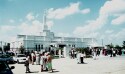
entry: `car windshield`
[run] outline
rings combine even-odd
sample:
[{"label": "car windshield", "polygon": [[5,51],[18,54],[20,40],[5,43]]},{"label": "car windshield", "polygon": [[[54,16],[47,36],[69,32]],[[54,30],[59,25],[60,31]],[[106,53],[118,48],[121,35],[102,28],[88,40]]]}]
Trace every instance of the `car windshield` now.
[{"label": "car windshield", "polygon": [[7,65],[8,64],[3,61],[0,61],[0,71],[8,70],[9,68],[9,66]]},{"label": "car windshield", "polygon": [[25,57],[25,55],[17,55],[17,57]]}]

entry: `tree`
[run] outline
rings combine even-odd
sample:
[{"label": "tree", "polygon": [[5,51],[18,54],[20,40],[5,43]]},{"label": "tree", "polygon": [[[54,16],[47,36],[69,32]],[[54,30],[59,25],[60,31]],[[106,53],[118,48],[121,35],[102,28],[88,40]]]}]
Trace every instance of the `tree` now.
[{"label": "tree", "polygon": [[4,45],[3,48],[5,52],[10,50],[10,43],[7,43],[7,45]]},{"label": "tree", "polygon": [[123,41],[123,43],[122,48],[125,49],[125,41]]},{"label": "tree", "polygon": [[117,45],[114,47],[119,50],[122,48],[121,46]]},{"label": "tree", "polygon": [[106,45],[109,49],[114,48],[114,46],[111,42],[111,44]]},{"label": "tree", "polygon": [[21,45],[19,49],[20,53],[23,54],[25,50],[24,46]]}]

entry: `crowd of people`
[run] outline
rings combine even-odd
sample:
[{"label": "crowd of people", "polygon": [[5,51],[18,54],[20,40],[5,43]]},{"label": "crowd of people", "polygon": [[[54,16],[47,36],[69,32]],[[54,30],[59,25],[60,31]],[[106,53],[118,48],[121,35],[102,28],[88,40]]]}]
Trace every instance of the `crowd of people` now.
[{"label": "crowd of people", "polygon": [[[54,54],[51,52],[44,52],[40,53],[36,51],[37,52],[33,51],[30,53],[26,54],[27,56],[27,61],[25,63],[26,68],[26,72],[30,72],[29,65],[30,64],[35,65],[33,64],[38,65],[42,66],[41,67],[41,72],[45,71],[49,71],[53,72],[52,65],[52,59]],[[120,50],[113,49],[113,48],[108,50],[104,49],[94,48],[93,49],[89,49],[87,53],[86,52],[78,51],[74,50],[76,49],[72,49],[69,51],[69,55],[71,59],[77,58],[75,59],[77,59],[77,63],[80,64],[81,63],[85,63],[84,60],[84,59],[87,55],[88,52],[90,56],[91,55],[94,60],[96,60],[98,55],[99,57],[100,55],[100,54],[105,56],[110,55],[110,57],[115,57],[117,55],[121,55],[122,53],[122,51]]]},{"label": "crowd of people", "polygon": [[122,51],[121,49],[110,48],[112,49],[105,49],[95,48],[91,48],[93,49],[88,49],[88,51],[87,52],[83,51],[85,52],[81,51],[76,51],[75,49],[71,49],[69,52],[69,55],[71,59],[77,58],[77,63],[84,63],[84,56],[85,58],[88,53],[95,61],[97,58],[97,56],[103,55],[104,56],[108,56],[109,55],[111,57],[117,57],[115,56],[120,55],[121,57]]},{"label": "crowd of people", "polygon": [[50,52],[43,52],[41,53],[32,51],[31,53],[27,54],[27,58],[25,64],[24,64],[26,67],[26,73],[30,73],[29,63],[30,64],[35,65],[33,64],[37,65],[40,65],[41,66],[41,70],[40,68],[41,72],[46,71],[53,72],[52,65],[52,58],[53,58]]}]

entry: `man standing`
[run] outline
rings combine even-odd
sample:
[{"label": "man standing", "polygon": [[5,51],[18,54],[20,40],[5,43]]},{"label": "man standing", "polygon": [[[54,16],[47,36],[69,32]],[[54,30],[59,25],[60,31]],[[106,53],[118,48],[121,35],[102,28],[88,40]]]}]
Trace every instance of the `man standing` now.
[{"label": "man standing", "polygon": [[83,51],[80,55],[81,64],[82,63],[84,63],[84,56]]},{"label": "man standing", "polygon": [[29,56],[27,56],[24,66],[26,66],[26,73],[31,73],[29,67]]}]

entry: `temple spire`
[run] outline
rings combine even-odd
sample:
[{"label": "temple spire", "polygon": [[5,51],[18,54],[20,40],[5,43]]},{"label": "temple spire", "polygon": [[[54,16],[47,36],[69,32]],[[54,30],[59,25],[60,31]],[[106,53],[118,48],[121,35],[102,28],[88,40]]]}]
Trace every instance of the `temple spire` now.
[{"label": "temple spire", "polygon": [[43,30],[48,30],[48,27],[46,23],[47,19],[46,15],[47,17],[47,10],[44,11],[43,19],[43,23],[44,27]]}]

